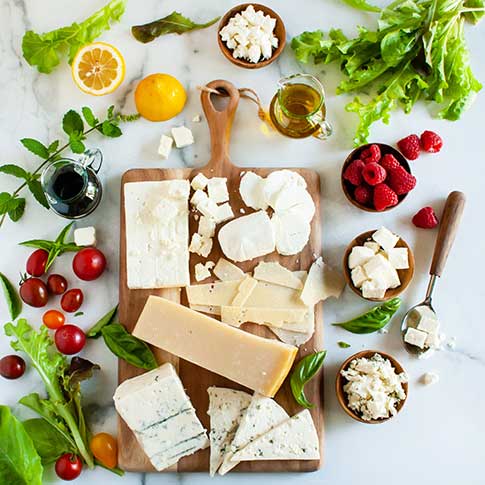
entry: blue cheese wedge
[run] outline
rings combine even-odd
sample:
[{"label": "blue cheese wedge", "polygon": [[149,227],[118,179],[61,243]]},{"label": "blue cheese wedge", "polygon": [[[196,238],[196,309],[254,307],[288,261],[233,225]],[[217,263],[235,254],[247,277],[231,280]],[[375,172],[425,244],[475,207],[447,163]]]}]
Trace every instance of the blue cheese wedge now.
[{"label": "blue cheese wedge", "polygon": [[240,422],[251,401],[252,396],[246,392],[225,388],[211,387],[208,389],[209,399],[209,407],[208,414],[210,417],[211,426],[210,433],[210,475],[214,476],[222,463],[224,455],[233,439]]},{"label": "blue cheese wedge", "polygon": [[117,389],[113,398],[117,411],[132,431],[146,454],[155,468],[159,471],[177,463],[179,459],[195,452],[208,446],[208,442],[206,432],[196,415],[193,407],[173,366],[168,363],[154,370],[123,382]]},{"label": "blue cheese wedge", "polygon": [[307,409],[279,424],[266,433],[253,440],[245,447],[234,454],[231,460],[233,462],[268,460],[315,460],[320,459],[319,440],[317,432],[310,413]]},{"label": "blue cheese wedge", "polygon": [[287,420],[289,417],[285,410],[275,401],[259,394],[255,393],[241,420],[238,428],[231,443],[223,457],[223,462],[219,470],[219,475],[224,475],[237,465],[238,461],[233,460],[234,455],[258,437],[265,434],[275,426]]}]

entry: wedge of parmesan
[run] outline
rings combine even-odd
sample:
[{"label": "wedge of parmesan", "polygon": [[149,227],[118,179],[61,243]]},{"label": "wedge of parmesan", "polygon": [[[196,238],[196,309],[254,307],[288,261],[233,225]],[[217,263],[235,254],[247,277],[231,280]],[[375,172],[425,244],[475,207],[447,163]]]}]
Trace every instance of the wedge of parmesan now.
[{"label": "wedge of parmesan", "polygon": [[209,401],[208,415],[210,416],[210,475],[214,476],[222,463],[223,457],[234,437],[237,429],[242,418],[251,401],[252,396],[245,392],[226,388],[208,387]]},{"label": "wedge of parmesan", "polygon": [[234,453],[231,459],[232,462],[268,460],[315,460],[320,459],[319,442],[318,435],[309,410],[305,410],[295,415],[276,426],[266,433],[256,438],[245,447]]},{"label": "wedge of parmesan", "polygon": [[303,289],[300,296],[302,301],[308,306],[312,306],[323,300],[332,297],[339,298],[345,286],[345,281],[342,275],[338,272],[330,268],[324,263],[321,257],[315,261],[311,267]]},{"label": "wedge of parmesan", "polygon": [[219,475],[224,475],[239,463],[233,460],[234,454],[245,447],[254,440],[267,432],[277,425],[287,420],[289,417],[285,410],[274,400],[255,393],[249,405],[242,418],[239,426],[230,445],[223,457],[223,462],[219,470]]},{"label": "wedge of parmesan", "polygon": [[224,258],[221,257],[214,268],[213,273],[222,281],[241,280],[245,278],[245,273],[238,267]]},{"label": "wedge of parmesan", "polygon": [[219,306],[230,304],[237,294],[241,281],[233,280],[235,281],[218,282],[206,284],[188,286],[186,289],[187,297],[190,305]]},{"label": "wedge of parmesan", "polygon": [[303,287],[302,281],[292,272],[283,266],[276,262],[260,262],[254,270],[253,277],[258,280],[264,281],[278,285],[296,289],[302,289]]}]

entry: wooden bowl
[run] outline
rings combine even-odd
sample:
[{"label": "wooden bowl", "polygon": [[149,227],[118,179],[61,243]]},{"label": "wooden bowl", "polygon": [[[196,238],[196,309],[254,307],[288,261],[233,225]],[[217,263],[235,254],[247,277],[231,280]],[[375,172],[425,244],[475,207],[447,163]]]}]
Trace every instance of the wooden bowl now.
[{"label": "wooden bowl", "polygon": [[[246,3],[236,6],[227,12],[220,21],[217,33],[218,43],[220,50],[225,57],[234,64],[240,67],[250,69],[257,69],[268,66],[278,58],[284,49],[286,42],[286,30],[283,22],[280,16],[270,8],[263,5],[252,3]],[[220,33],[221,29],[227,25],[230,19],[245,9],[251,5],[252,5],[256,11],[262,10],[266,16],[268,15],[276,20],[276,25],[274,30],[274,34],[278,39],[278,47],[274,49],[271,57],[256,63],[249,62],[248,60],[239,58],[237,59],[233,57],[232,52],[221,38]]]},{"label": "wooden bowl", "polygon": [[382,211],[378,211],[374,208],[361,204],[354,199],[353,194],[356,187],[344,179],[343,175],[347,167],[353,160],[358,159],[362,151],[369,147],[370,145],[377,144],[381,150],[381,155],[392,154],[409,174],[412,171],[406,158],[398,150],[391,146],[383,143],[369,143],[361,146],[353,150],[346,159],[342,167],[341,176],[341,185],[344,193],[349,202],[356,207],[367,212],[373,212],[382,213],[393,209],[401,204],[408,194],[398,196],[399,202],[394,206],[386,208]]},{"label": "wooden bowl", "polygon": [[343,269],[344,277],[349,287],[359,296],[369,301],[375,301],[377,302],[386,301],[399,295],[407,288],[413,278],[415,267],[415,261],[413,253],[408,244],[401,238],[400,238],[395,247],[407,248],[408,252],[409,268],[397,270],[401,283],[399,287],[392,289],[388,289],[385,294],[384,298],[380,299],[374,298],[364,298],[360,289],[355,286],[352,281],[350,268],[348,266],[348,258],[354,246],[361,246],[367,241],[372,239],[372,235],[377,230],[373,230],[361,234],[351,241],[344,254],[343,261]]},{"label": "wooden bowl", "polygon": [[[336,378],[336,393],[339,403],[347,414],[354,419],[362,423],[369,424],[380,424],[386,422],[396,415],[375,420],[365,420],[358,414],[348,407],[347,396],[343,388],[347,381],[341,374],[341,371],[347,368],[352,360],[359,358],[370,358],[376,353],[389,360],[398,373],[405,372],[400,363],[394,358],[388,354],[380,351],[372,350],[364,350],[353,355],[346,360],[344,362],[339,369]],[[403,388],[405,392],[405,398],[399,402],[396,408],[398,414],[404,405],[408,396],[408,392],[409,388],[408,383],[403,383]]]}]

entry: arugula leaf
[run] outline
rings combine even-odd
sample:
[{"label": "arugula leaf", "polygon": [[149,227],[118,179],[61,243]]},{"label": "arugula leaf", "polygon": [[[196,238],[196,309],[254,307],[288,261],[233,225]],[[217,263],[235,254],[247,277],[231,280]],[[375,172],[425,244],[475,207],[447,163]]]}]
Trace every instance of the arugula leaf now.
[{"label": "arugula leaf", "polygon": [[36,179],[32,179],[27,182],[27,185],[31,193],[34,197],[41,205],[47,209],[50,209],[50,207],[42,187],[41,183],[37,180]]},{"label": "arugula leaf", "polygon": [[35,66],[40,73],[51,73],[60,62],[60,57],[68,51],[69,63],[71,63],[76,53],[82,46],[91,42],[97,38],[105,31],[110,29],[111,23],[119,21],[124,12],[125,8],[126,0],[111,0],[107,5],[96,12],[81,23],[74,23],[70,26],[60,28],[44,34],[38,34],[32,31],[25,32],[22,42],[22,50],[24,58],[31,66]]},{"label": "arugula leaf", "polygon": [[380,12],[381,10],[379,7],[368,4],[365,0],[343,0],[343,2],[359,10],[371,12]]},{"label": "arugula leaf", "polygon": [[30,175],[26,170],[19,166],[14,164],[7,164],[0,166],[0,172],[9,175],[26,180],[30,179]]},{"label": "arugula leaf", "polygon": [[118,323],[112,323],[103,327],[101,331],[105,343],[112,353],[135,367],[150,370],[157,368],[158,365],[154,356],[147,344],[128,333],[125,327]]},{"label": "arugula leaf", "polygon": [[297,403],[306,408],[310,408],[315,406],[307,400],[304,391],[305,384],[311,380],[315,376],[322,366],[326,355],[326,351],[320,351],[308,355],[299,361],[292,373],[290,379],[290,386],[294,397]]},{"label": "arugula leaf", "polygon": [[2,405],[0,408],[0,483],[11,485],[42,485],[42,481],[43,469],[40,458],[31,439],[20,421],[13,415],[8,407]]},{"label": "arugula leaf", "polygon": [[49,149],[39,141],[31,138],[24,138],[20,140],[23,146],[32,153],[44,159],[48,158],[49,154]]},{"label": "arugula leaf", "polygon": [[4,274],[0,272],[0,285],[2,286],[4,294],[8,309],[9,309],[10,316],[14,321],[20,315],[22,308],[22,303],[19,297],[17,292],[12,284]]},{"label": "arugula leaf", "polygon": [[118,309],[118,305],[113,308],[94,324],[92,328],[86,332],[86,337],[96,339],[101,336],[101,332],[104,327],[109,324],[113,323],[115,317]]},{"label": "arugula leaf", "polygon": [[220,19],[220,17],[215,18],[206,23],[200,24],[195,23],[178,12],[174,11],[170,15],[152,22],[142,25],[132,26],[132,34],[138,42],[148,43],[160,36],[168,34],[175,33],[180,35],[187,32],[206,28],[212,25]]}]

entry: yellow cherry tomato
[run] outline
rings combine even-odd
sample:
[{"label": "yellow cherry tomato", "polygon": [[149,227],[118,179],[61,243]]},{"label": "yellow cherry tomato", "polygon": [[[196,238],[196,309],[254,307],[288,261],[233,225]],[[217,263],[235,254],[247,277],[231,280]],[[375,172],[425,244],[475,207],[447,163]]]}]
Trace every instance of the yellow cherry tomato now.
[{"label": "yellow cherry tomato", "polygon": [[117,464],[118,454],[117,442],[115,438],[111,435],[107,433],[99,433],[92,437],[90,444],[90,448],[95,458],[105,466],[110,469],[115,468]]}]

